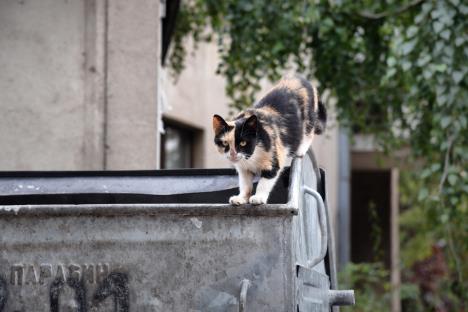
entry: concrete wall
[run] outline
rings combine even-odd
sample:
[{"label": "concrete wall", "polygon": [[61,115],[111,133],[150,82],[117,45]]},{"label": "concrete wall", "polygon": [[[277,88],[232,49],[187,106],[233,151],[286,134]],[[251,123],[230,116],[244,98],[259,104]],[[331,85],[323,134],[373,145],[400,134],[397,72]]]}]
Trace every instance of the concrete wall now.
[{"label": "concrete wall", "polygon": [[145,169],[156,168],[158,159],[157,110],[157,71],[159,64],[159,0],[145,0],[136,4],[122,0],[86,0],[66,1],[52,0],[30,1],[26,0],[12,1],[1,0],[0,5],[0,170],[73,170],[96,169]]},{"label": "concrete wall", "polygon": [[107,110],[105,145],[107,149],[105,164],[105,169],[156,169],[159,161],[159,139],[157,119],[158,99],[157,95],[158,85],[158,71],[160,67],[160,14],[159,10],[160,0],[141,0],[137,2],[124,0],[108,0],[108,39],[107,44],[108,54],[107,65],[106,112]]},{"label": "concrete wall", "polygon": [[[339,128],[334,115],[333,109],[328,109],[328,116],[327,129],[323,135],[315,136],[313,144],[313,149],[320,167],[324,168],[326,175],[326,184],[327,188],[328,204],[331,210],[332,215],[331,218],[334,228],[339,231],[337,226],[339,186],[339,155],[340,151],[339,142]],[[334,237],[338,237],[336,232]]]},{"label": "concrete wall", "polygon": [[39,1],[0,1],[0,170],[67,169],[85,167],[85,160],[83,156],[85,120],[84,98],[85,86],[84,49],[85,3],[81,1],[72,1],[68,2],[49,0]]}]

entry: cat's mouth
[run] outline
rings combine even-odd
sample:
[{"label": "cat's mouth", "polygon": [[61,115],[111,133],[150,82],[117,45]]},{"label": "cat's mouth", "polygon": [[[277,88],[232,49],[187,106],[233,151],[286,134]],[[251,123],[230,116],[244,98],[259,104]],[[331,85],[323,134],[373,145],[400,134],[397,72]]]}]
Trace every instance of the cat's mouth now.
[{"label": "cat's mouth", "polygon": [[227,158],[232,162],[237,162],[241,160],[243,158],[239,155],[234,157],[230,156]]}]

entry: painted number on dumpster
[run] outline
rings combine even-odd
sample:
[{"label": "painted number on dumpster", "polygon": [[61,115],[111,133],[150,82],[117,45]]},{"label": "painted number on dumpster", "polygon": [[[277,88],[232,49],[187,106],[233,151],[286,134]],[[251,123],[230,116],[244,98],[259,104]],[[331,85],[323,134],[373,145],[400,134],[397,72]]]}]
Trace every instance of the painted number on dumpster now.
[{"label": "painted number on dumpster", "polygon": [[[10,273],[10,284],[15,286],[34,285],[49,285],[49,293],[50,312],[60,312],[60,297],[64,287],[67,286],[74,291],[74,299],[77,305],[76,311],[81,312],[86,312],[89,308],[97,306],[107,298],[112,296],[113,302],[114,312],[128,312],[130,304],[129,299],[128,278],[127,274],[120,272],[111,272],[109,264],[85,265],[81,265],[71,264],[67,266],[60,264],[54,266],[50,264],[32,265],[19,264],[11,266]],[[9,299],[8,284],[6,280],[0,277],[0,312],[3,312]],[[88,284],[96,284],[96,289],[90,298],[87,298],[88,294],[87,287]],[[90,299],[90,303],[88,306],[88,299]]]}]

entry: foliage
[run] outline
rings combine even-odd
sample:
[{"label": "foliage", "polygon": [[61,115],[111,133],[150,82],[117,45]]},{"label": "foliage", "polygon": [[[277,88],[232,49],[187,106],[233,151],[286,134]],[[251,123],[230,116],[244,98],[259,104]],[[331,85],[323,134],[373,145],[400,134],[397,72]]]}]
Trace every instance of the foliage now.
[{"label": "foliage", "polygon": [[[350,310],[359,312],[384,311],[390,311],[390,292],[389,273],[381,263],[375,262],[377,263],[362,263],[358,264],[350,263],[339,273],[339,280],[340,288],[347,289],[354,289],[355,291],[356,304]],[[343,307],[342,311],[347,311]]]},{"label": "foliage", "polygon": [[182,7],[177,25],[171,57],[171,67],[176,73],[182,71],[185,54],[185,38],[192,37],[195,42],[217,41],[220,58],[218,73],[227,78],[226,92],[232,100],[232,107],[239,109],[252,103],[259,88],[261,79],[277,80],[283,71],[292,69],[318,79],[322,90],[329,90],[337,100],[338,117],[341,125],[360,132],[373,134],[381,147],[387,152],[409,148],[411,153],[405,166],[414,170],[405,172],[402,199],[408,210],[403,214],[403,255],[408,268],[415,261],[428,255],[429,245],[440,240],[445,242],[446,258],[450,269],[451,285],[447,288],[457,297],[467,299],[467,266],[463,260],[468,258],[468,172],[468,97],[466,60],[468,56],[468,3],[457,0],[352,1],[256,0],[187,0]]},{"label": "foliage", "polygon": [[[347,289],[355,289],[356,304],[352,307],[348,308],[341,308],[342,311],[355,311],[360,312],[383,311],[390,311],[391,289],[389,273],[381,262],[376,262],[372,263],[350,263],[346,265],[339,275],[339,280],[340,288]],[[421,305],[419,301],[419,290],[414,284],[404,283],[401,288],[401,298],[404,305],[404,311],[408,311],[417,312],[421,311]]]},{"label": "foliage", "polygon": [[370,201],[368,209],[369,217],[369,222],[371,226],[370,231],[370,236],[372,240],[372,249],[375,261],[383,261],[384,257],[384,251],[382,248],[382,237],[383,237],[380,218],[377,211],[377,207],[374,201]]}]

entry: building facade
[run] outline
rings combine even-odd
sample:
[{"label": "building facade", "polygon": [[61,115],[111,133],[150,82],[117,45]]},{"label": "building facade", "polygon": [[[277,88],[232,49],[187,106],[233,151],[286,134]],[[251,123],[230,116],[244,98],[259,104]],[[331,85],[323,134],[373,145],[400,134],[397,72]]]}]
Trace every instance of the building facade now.
[{"label": "building facade", "polygon": [[124,0],[22,1],[0,1],[0,170],[65,170],[130,169],[157,168],[159,159],[158,112],[158,74],[160,54],[161,7],[160,0],[143,0],[137,5]]}]

